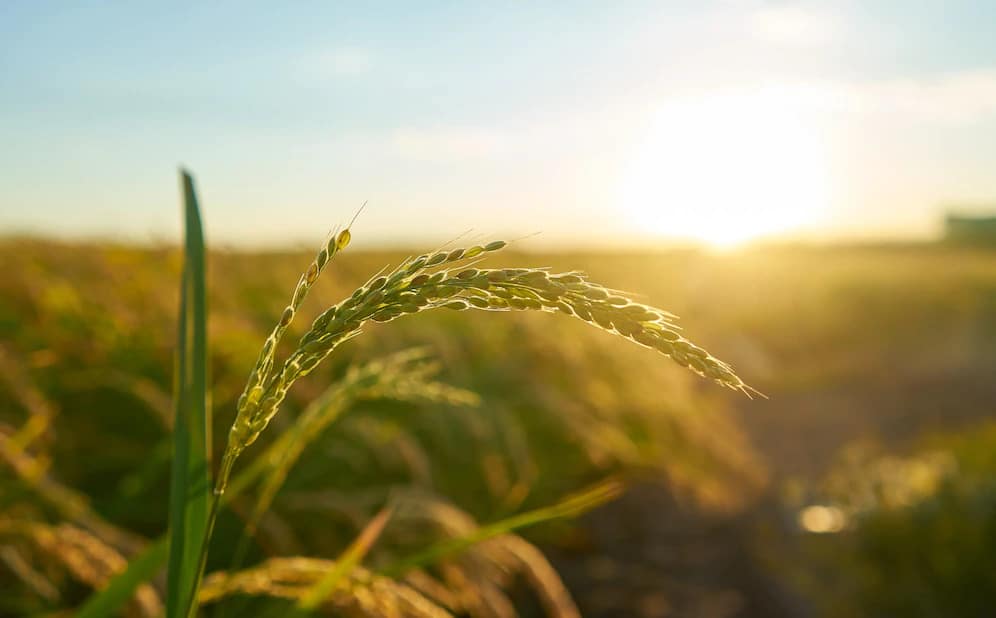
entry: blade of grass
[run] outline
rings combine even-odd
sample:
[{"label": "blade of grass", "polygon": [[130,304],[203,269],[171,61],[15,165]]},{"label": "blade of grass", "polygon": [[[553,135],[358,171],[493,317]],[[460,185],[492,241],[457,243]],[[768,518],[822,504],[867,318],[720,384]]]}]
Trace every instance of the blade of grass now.
[{"label": "blade of grass", "polygon": [[151,545],[129,563],[126,569],[110,581],[106,587],[91,596],[76,614],[77,618],[101,618],[112,615],[128,601],[132,598],[138,587],[155,575],[160,568],[168,553],[168,543],[166,538],[162,538]]},{"label": "blade of grass", "polygon": [[378,514],[374,516],[357,537],[337,559],[335,567],[327,573],[298,601],[296,608],[298,615],[304,615],[314,610],[333,593],[336,587],[345,576],[364,558],[381,534],[393,511],[392,506],[385,506]]},{"label": "blade of grass", "polygon": [[184,200],[185,228],[184,259],[178,327],[174,389],[175,418],[170,503],[170,545],[167,581],[167,618],[181,618],[187,615],[189,606],[195,605],[195,596],[200,577],[202,546],[207,542],[210,492],[209,466],[210,450],[207,385],[206,297],[203,234],[193,179],[186,171],[181,171]]},{"label": "blade of grass", "polygon": [[[266,457],[260,457],[238,475],[218,501],[221,506],[225,504],[237,497],[266,471],[267,467]],[[162,550],[148,556],[148,563],[141,571],[143,577],[131,584],[134,588],[152,578],[167,559],[168,555],[167,549],[169,540],[171,536],[170,531],[152,542],[154,546],[161,546]],[[132,560],[126,571],[115,576],[109,583],[106,590],[119,585],[116,580],[127,578],[132,569],[132,563],[141,560],[146,554],[142,554]],[[116,597],[113,605],[101,605],[109,609],[107,615],[118,609],[129,599]],[[98,597],[104,594],[104,590],[93,593],[86,603],[88,605]]]},{"label": "blade of grass", "polygon": [[382,575],[397,578],[412,569],[434,563],[445,557],[460,553],[479,543],[525,527],[561,518],[575,517],[617,497],[621,494],[623,487],[620,482],[611,480],[602,482],[581,492],[572,495],[552,505],[523,513],[489,524],[479,527],[467,535],[442,541],[431,546],[380,571]]}]

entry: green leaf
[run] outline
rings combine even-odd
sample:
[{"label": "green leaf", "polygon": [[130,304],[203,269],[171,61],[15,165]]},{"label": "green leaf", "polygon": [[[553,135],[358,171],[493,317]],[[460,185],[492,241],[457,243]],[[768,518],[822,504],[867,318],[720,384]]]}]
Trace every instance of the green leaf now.
[{"label": "green leaf", "polygon": [[619,496],[623,489],[622,484],[612,479],[597,484],[581,492],[571,495],[555,504],[516,515],[478,528],[463,536],[444,540],[425,549],[382,570],[380,574],[394,578],[400,577],[412,569],[435,563],[446,557],[463,552],[473,546],[490,539],[522,528],[557,519],[575,517]]},{"label": "green leaf", "polygon": [[139,586],[154,576],[157,571],[161,568],[166,558],[168,550],[168,543],[166,538],[161,538],[147,548],[130,562],[125,570],[113,578],[102,590],[94,593],[78,611],[77,618],[101,618],[115,614],[123,605],[131,599]]},{"label": "green leaf", "polygon": [[184,263],[181,289],[174,385],[175,420],[174,424],[170,503],[170,546],[167,582],[167,618],[182,618],[191,604],[200,578],[201,546],[206,542],[210,496],[209,468],[210,464],[209,406],[207,399],[207,370],[205,252],[200,216],[192,176],[181,170],[184,199],[185,228]]}]

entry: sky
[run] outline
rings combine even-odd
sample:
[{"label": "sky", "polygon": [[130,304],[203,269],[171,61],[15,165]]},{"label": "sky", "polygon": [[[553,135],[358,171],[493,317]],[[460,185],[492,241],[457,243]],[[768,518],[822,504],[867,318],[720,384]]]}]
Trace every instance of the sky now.
[{"label": "sky", "polygon": [[0,12],[0,232],[170,242],[180,236],[177,169],[184,165],[197,177],[209,242],[243,246],[316,243],[368,201],[353,238],[375,244],[418,244],[449,239],[471,229],[487,238],[537,235],[538,242],[586,247],[690,240],[720,246],[768,238],[924,238],[939,233],[942,212],[951,204],[971,214],[996,205],[996,1],[793,1],[480,3],[332,2],[5,2]]}]

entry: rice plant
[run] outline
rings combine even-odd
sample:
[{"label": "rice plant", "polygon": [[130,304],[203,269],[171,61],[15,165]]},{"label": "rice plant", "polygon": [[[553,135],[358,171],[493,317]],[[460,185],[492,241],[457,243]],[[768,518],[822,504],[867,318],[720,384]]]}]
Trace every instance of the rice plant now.
[{"label": "rice plant", "polygon": [[[187,235],[178,345],[170,562],[168,571],[167,616],[193,616],[198,605],[199,589],[215,521],[239,455],[257,440],[278,412],[292,384],[312,371],[341,344],[360,335],[369,322],[384,323],[431,310],[536,311],[561,314],[578,319],[660,353],[720,385],[750,394],[752,390],[724,363],[683,337],[671,313],[633,301],[624,293],[597,284],[579,271],[556,273],[544,268],[477,268],[481,259],[508,246],[504,241],[428,253],[406,259],[395,267],[374,275],[347,298],[322,312],[288,355],[278,364],[277,353],[281,339],[298,314],[310,289],[335,256],[347,248],[352,238],[351,225],[330,236],[301,276],[283,313],[262,347],[239,401],[208,504],[207,477],[210,459],[206,397],[206,358],[203,251],[199,212],[191,178],[183,174]],[[264,490],[248,525],[254,526],[295,457],[292,444],[285,444],[270,487]],[[270,564],[266,572],[295,573],[291,579],[309,581],[305,573],[316,564],[301,558]],[[212,578],[206,600],[225,589],[246,579],[258,583],[257,576],[232,576],[225,580]],[[305,592],[309,608],[329,597],[335,584],[324,581],[319,591]],[[306,427],[321,415],[312,412],[298,419],[300,435],[315,431]],[[361,598],[362,586],[344,593],[354,602]],[[277,582],[270,587],[284,595],[288,588]],[[388,515],[384,514],[376,534],[366,542],[373,543]],[[359,577],[357,569],[339,576]],[[382,581],[367,578],[363,587]]]}]

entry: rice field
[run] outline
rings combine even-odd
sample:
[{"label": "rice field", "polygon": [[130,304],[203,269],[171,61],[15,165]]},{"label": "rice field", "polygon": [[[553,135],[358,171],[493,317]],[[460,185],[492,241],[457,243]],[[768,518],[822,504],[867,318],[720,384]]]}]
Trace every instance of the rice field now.
[{"label": "rice field", "polygon": [[[363,324],[363,336],[335,339],[335,352],[297,378],[257,439],[245,440],[214,529],[201,590],[202,616],[287,615],[291,607],[340,615],[702,616],[931,615],[958,606],[966,616],[991,601],[993,561],[967,550],[991,538],[992,423],[996,388],[996,251],[928,245],[769,247],[724,254],[693,251],[536,253],[508,247],[476,264],[464,279],[521,277],[539,265],[555,273],[582,271],[609,290],[623,290],[638,306],[673,311],[680,333],[728,364],[767,400],[717,385],[644,347],[566,316],[535,312],[421,311]],[[165,553],[174,435],[173,385],[183,258],[181,249],[7,238],[0,245],[0,439],[4,473],[0,478],[0,615],[73,614],[139,557]],[[380,291],[375,274],[432,248],[375,252],[355,230],[349,246],[312,277],[313,250],[255,253],[213,250],[206,254],[207,372],[212,425],[207,435],[217,467],[251,372],[274,325],[286,328],[269,353],[291,358],[320,315],[361,289]],[[161,569],[153,569],[122,607],[124,615],[160,615],[169,591]],[[336,570],[345,565],[317,601],[304,609],[301,601]],[[936,544],[907,554],[924,534]],[[299,281],[308,283],[307,298],[294,293]]]}]

